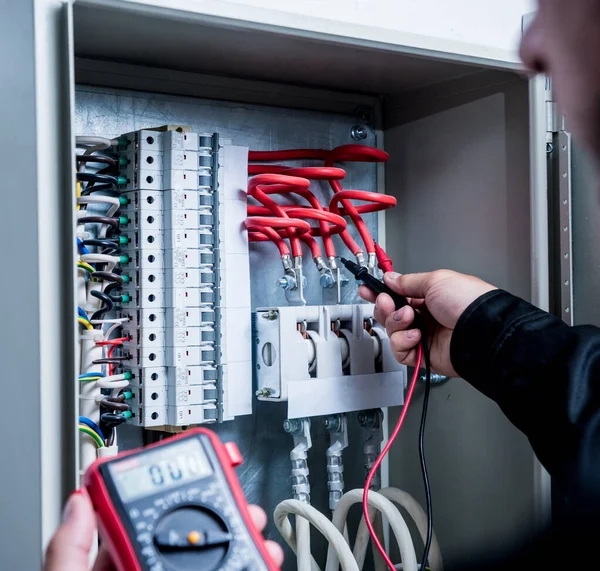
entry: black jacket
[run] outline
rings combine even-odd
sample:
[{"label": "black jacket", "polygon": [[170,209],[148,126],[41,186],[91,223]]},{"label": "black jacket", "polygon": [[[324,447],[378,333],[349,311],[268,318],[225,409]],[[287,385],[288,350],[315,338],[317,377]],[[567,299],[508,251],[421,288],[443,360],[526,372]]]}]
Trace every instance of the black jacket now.
[{"label": "black jacket", "polygon": [[456,371],[473,386],[495,401],[513,424],[527,436],[538,458],[551,475],[554,499],[552,527],[545,536],[525,546],[520,553],[512,555],[510,559],[476,566],[480,569],[559,569],[600,569],[600,562],[594,554],[595,543],[600,541],[600,329],[590,326],[569,327],[559,319],[504,291],[497,290],[480,297],[461,316],[453,334],[451,346],[451,360]]}]

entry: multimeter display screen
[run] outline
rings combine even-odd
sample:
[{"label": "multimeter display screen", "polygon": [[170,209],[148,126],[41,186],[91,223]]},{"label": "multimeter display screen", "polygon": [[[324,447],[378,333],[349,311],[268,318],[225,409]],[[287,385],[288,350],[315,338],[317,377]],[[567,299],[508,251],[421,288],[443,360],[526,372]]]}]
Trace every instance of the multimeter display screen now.
[{"label": "multimeter display screen", "polygon": [[139,454],[131,458],[109,464],[110,473],[123,502],[130,502],[189,482],[210,475],[213,470],[199,440],[195,438],[190,438],[179,443],[161,447],[157,450]]}]

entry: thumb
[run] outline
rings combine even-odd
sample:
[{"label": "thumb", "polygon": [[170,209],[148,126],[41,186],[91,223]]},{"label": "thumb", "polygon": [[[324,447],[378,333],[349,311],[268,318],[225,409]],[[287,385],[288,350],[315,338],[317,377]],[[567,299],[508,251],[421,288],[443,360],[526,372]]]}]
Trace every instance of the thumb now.
[{"label": "thumb", "polygon": [[44,571],[89,571],[89,560],[96,527],[96,519],[94,511],[89,499],[80,490],[70,496],[65,507],[63,515],[63,521],[51,541],[47,549]]},{"label": "thumb", "polygon": [[384,282],[396,292],[406,297],[422,299],[425,299],[426,295],[432,284],[432,273],[424,273],[406,274],[402,275],[394,272],[389,272],[384,275]]}]

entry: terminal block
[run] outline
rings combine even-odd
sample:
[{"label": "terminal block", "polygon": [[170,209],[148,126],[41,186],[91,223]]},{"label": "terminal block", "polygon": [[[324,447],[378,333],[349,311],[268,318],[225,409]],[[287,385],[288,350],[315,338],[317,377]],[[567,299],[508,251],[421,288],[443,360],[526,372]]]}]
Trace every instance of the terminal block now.
[{"label": "terminal block", "polygon": [[255,315],[255,370],[258,399],[266,401],[288,401],[288,418],[328,415],[403,404],[407,378],[406,367],[396,362],[391,351],[389,338],[383,329],[374,323],[372,305],[352,305],[279,307],[261,309]]},{"label": "terminal block", "polygon": [[137,422],[144,427],[179,427],[223,421],[251,412],[252,394],[250,337],[251,323],[248,241],[243,225],[246,214],[247,149],[220,144],[218,134],[203,135],[184,130],[143,130],[121,136],[119,149],[125,159],[120,175],[127,178],[124,194],[128,199],[123,214],[130,220],[124,233],[128,241],[126,252],[130,259],[130,279],[123,290],[131,299],[131,307],[122,311],[127,320],[122,331],[131,339],[123,345],[131,358],[133,399]]}]

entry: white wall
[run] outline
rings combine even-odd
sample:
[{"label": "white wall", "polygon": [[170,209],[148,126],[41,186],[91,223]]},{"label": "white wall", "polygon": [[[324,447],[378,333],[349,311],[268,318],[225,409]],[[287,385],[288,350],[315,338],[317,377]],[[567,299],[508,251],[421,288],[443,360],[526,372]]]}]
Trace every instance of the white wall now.
[{"label": "white wall", "polygon": [[99,2],[143,4],[197,13],[205,17],[233,19],[251,22],[253,25],[297,29],[312,33],[334,35],[353,38],[365,42],[378,42],[449,53],[470,58],[484,58],[495,61],[518,62],[518,44],[521,32],[521,17],[535,9],[536,0],[401,0],[91,0]]}]

